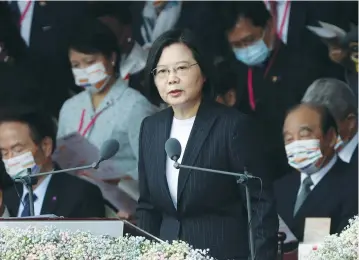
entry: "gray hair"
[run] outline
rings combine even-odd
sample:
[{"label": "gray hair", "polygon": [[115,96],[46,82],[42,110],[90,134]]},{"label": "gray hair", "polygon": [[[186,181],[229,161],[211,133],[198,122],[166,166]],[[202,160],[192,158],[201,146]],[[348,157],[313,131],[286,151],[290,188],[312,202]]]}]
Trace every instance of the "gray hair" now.
[{"label": "gray hair", "polygon": [[358,114],[358,107],[356,97],[355,95],[348,85],[342,81],[332,78],[321,78],[314,81],[309,87],[305,93],[302,99],[302,103],[309,103],[313,104],[326,106],[330,111],[336,120],[340,121],[347,117],[351,113]]}]

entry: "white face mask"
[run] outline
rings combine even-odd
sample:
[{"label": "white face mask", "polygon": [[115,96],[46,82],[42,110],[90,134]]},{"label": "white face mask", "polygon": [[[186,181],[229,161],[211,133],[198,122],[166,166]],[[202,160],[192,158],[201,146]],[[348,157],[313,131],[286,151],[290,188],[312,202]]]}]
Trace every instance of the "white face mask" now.
[{"label": "white face mask", "polygon": [[295,141],[285,146],[286,151],[289,165],[303,173],[310,174],[317,172],[320,168],[322,163],[317,166],[318,162],[323,156],[320,149],[320,141],[317,139],[313,139],[311,140],[301,140]]},{"label": "white face mask", "polygon": [[92,93],[97,93],[104,89],[110,79],[110,75],[107,74],[104,66],[103,63],[99,62],[99,63],[94,64],[84,69],[73,68],[72,71],[75,79],[76,85],[77,85],[84,88]]},{"label": "white face mask", "polygon": [[40,167],[36,165],[34,158],[31,152],[27,152],[25,153],[20,155],[9,159],[3,159],[6,171],[10,176],[12,178],[20,177],[21,176],[25,176],[29,167],[31,169],[31,173],[36,173],[40,172]]}]

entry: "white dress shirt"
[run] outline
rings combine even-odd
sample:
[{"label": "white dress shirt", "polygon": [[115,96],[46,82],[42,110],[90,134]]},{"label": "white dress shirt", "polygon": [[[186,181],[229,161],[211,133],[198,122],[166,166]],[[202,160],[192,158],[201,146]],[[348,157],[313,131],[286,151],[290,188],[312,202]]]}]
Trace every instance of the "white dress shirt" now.
[{"label": "white dress shirt", "polygon": [[[52,175],[48,175],[36,188],[33,192],[37,196],[37,200],[34,203],[34,212],[35,216],[41,215],[41,210],[48,186],[51,179]],[[21,218],[21,214],[24,209],[25,197],[28,193],[26,186],[23,186],[23,192],[20,203],[17,216]]]},{"label": "white dress shirt", "polygon": [[358,133],[356,133],[356,134],[343,148],[338,154],[341,160],[347,163],[350,163],[352,156],[354,152],[358,145]]},{"label": "white dress shirt", "polygon": [[[310,187],[311,192],[315,187],[323,178],[335,164],[337,160],[337,155],[333,155],[335,156],[322,168],[317,172],[310,175],[308,176],[310,176],[313,183]],[[299,195],[301,190],[303,187],[303,182],[305,178],[309,175],[305,173],[301,173],[301,185],[299,190],[297,196]]]},{"label": "white dress shirt", "polygon": [[[185,149],[196,117],[193,117],[188,119],[180,120],[173,117],[172,126],[170,136],[172,138],[176,138],[180,142],[182,150],[182,154],[178,160],[179,163],[181,163]],[[166,176],[170,194],[175,208],[177,208],[177,197],[178,185],[179,169],[174,168],[174,163],[171,159],[167,157],[166,164]]]},{"label": "white dress shirt", "polygon": [[[35,1],[31,0],[28,1],[17,1],[20,13],[20,17],[23,12],[24,12],[28,2],[31,2],[30,6],[21,24],[21,27],[20,32],[23,39],[28,46],[30,45],[31,28],[32,26],[33,16]],[[10,0],[9,3],[13,2]]]},{"label": "white dress shirt", "polygon": [[[284,43],[287,44],[288,36],[290,12],[291,10],[291,5],[290,1],[277,1],[277,17],[278,15],[277,24],[277,32],[281,32],[280,31],[283,23],[283,26],[281,38]],[[270,6],[269,1],[264,1],[268,10],[270,11]],[[285,12],[286,6],[288,3],[288,9],[286,14],[285,16]]]}]

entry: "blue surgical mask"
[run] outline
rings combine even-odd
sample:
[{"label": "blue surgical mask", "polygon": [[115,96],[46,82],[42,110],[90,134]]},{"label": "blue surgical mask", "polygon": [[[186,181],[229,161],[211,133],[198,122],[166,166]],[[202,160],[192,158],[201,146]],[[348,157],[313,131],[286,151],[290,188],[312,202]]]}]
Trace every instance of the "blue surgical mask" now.
[{"label": "blue surgical mask", "polygon": [[237,59],[238,60],[248,65],[249,66],[257,65],[262,63],[268,58],[270,51],[269,49],[263,40],[264,39],[260,39],[253,44],[247,47],[241,48],[234,48],[233,50]]}]

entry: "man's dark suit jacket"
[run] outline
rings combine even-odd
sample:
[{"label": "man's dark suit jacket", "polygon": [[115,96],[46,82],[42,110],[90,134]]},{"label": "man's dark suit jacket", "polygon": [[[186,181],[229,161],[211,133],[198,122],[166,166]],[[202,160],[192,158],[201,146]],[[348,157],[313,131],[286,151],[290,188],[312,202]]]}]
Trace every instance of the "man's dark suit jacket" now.
[{"label": "man's dark suit jacket", "polygon": [[[104,199],[103,198],[100,190],[94,185],[69,174],[65,173],[62,173],[53,175],[47,188],[41,211],[41,214],[53,214],[57,216],[62,216],[68,218],[80,218],[105,217]],[[4,202],[8,209],[11,216],[16,217],[19,209],[20,201],[14,186],[4,191]],[[23,184],[15,184],[20,196],[23,194]]]},{"label": "man's dark suit jacket", "polygon": [[[197,248],[204,249],[209,248],[212,256],[218,259],[248,259],[248,233],[245,200],[243,189],[232,176],[182,169],[180,170],[178,184],[178,204],[176,210],[171,199],[166,178],[166,162],[165,143],[169,137],[174,113],[170,107],[143,120],[140,135],[139,162],[139,178],[140,196],[137,209],[138,223],[139,227],[165,240],[181,239]],[[203,101],[197,114],[184,154],[182,164],[187,165],[241,173],[245,166],[249,172],[264,179],[264,185],[261,198],[259,198],[260,186],[257,180],[250,182],[251,192],[251,200],[253,204],[253,221],[257,255],[257,259],[269,260],[275,259],[277,243],[278,220],[273,199],[272,184],[268,184],[265,180],[268,171],[265,158],[261,157],[261,143],[257,143],[252,140],[261,137],[255,135],[255,130],[245,116],[237,111],[209,101]]]},{"label": "man's dark suit jacket", "polygon": [[293,218],[294,207],[300,185],[301,174],[297,171],[287,175],[275,183],[275,191],[277,202],[277,206],[278,214],[282,217],[284,221],[293,232],[299,241],[303,241],[305,218],[310,217],[331,217],[331,233],[336,233],[342,231],[345,226],[348,225],[348,220],[358,214],[358,172],[349,167],[349,164],[344,163],[338,158],[336,163],[324,177],[320,181],[310,193],[302,206]]}]

